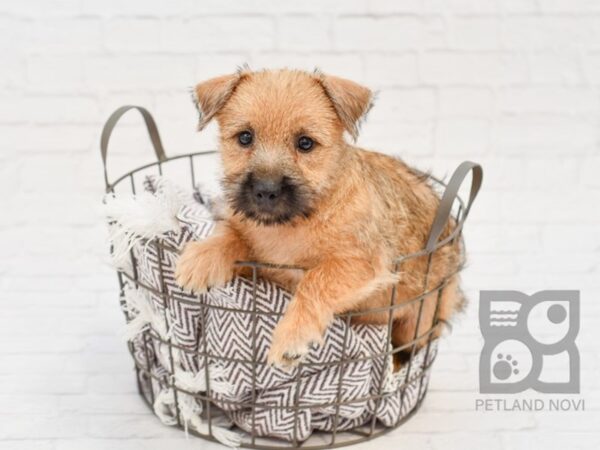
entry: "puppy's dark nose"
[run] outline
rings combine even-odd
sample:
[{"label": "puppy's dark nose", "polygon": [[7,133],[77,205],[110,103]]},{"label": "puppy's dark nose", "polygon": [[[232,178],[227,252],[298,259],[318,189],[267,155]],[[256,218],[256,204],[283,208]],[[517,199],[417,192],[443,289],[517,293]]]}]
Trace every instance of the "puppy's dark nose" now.
[{"label": "puppy's dark nose", "polygon": [[282,187],[280,179],[278,181],[266,179],[255,180],[252,187],[252,191],[255,200],[260,206],[267,207],[271,207],[275,205],[281,195]]}]

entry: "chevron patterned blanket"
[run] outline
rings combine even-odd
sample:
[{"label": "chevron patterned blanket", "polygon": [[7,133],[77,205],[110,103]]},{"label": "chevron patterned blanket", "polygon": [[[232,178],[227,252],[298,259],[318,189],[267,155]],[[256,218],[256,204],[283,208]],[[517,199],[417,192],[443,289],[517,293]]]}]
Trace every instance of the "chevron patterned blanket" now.
[{"label": "chevron patterned blanket", "polygon": [[[180,424],[202,433],[208,433],[208,414],[211,418],[211,433],[228,446],[238,446],[253,431],[255,436],[273,437],[291,441],[305,441],[315,430],[342,431],[370,424],[374,420],[383,426],[391,427],[412,410],[425,393],[430,371],[424,370],[435,357],[437,346],[433,343],[429,352],[419,351],[409,366],[394,372],[390,356],[371,357],[388,349],[386,326],[354,325],[337,317],[327,331],[323,345],[313,350],[301,366],[291,372],[267,365],[267,355],[277,318],[269,313],[283,313],[291,298],[290,294],[274,283],[259,278],[254,288],[251,280],[239,277],[226,285],[199,296],[185,292],[176,283],[173,275],[179,251],[188,240],[202,240],[211,233],[214,221],[201,192],[187,192],[160,178],[147,178],[145,192],[135,197],[111,196],[106,202],[114,264],[128,276],[120,302],[128,321],[125,333],[135,358],[143,393],[165,424]],[[158,238],[162,246],[154,245]]]}]

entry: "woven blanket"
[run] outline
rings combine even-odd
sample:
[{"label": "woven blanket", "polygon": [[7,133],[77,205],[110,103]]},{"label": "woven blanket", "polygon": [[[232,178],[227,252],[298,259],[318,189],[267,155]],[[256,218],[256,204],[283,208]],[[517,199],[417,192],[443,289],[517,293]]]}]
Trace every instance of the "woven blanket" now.
[{"label": "woven blanket", "polygon": [[[197,191],[187,192],[160,178],[147,178],[145,192],[135,197],[113,195],[106,199],[114,264],[126,275],[120,303],[128,321],[126,332],[139,372],[141,389],[163,422],[170,425],[180,424],[202,433],[208,433],[206,396],[211,399],[211,432],[217,439],[229,446],[238,446],[252,431],[255,436],[280,438],[289,441],[305,441],[314,430],[333,431],[347,430],[376,421],[384,426],[393,426],[414,408],[425,392],[430,371],[421,372],[433,361],[437,347],[434,340],[428,353],[425,348],[418,352],[410,365],[394,373],[391,355],[371,358],[389,349],[386,326],[352,324],[337,317],[326,331],[323,344],[311,351],[299,367],[285,370],[267,364],[267,354],[278,317],[268,313],[283,313],[292,296],[281,287],[260,277],[254,287],[252,281],[241,277],[201,295],[184,292],[173,279],[179,250],[190,240],[202,240],[211,234],[214,222],[202,194]],[[131,217],[133,211],[150,211],[154,215],[145,218]]]}]

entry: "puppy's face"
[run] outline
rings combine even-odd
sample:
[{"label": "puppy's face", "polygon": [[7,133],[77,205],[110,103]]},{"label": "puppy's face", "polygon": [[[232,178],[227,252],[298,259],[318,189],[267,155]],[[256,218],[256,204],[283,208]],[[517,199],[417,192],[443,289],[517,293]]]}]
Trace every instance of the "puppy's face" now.
[{"label": "puppy's face", "polygon": [[297,218],[309,217],[316,204],[340,174],[339,170],[346,148],[343,136],[345,128],[352,134],[356,133],[357,122],[370,105],[371,92],[349,81],[298,71],[282,71],[243,72],[211,80],[198,86],[196,90],[202,126],[214,116],[220,125],[220,147],[224,170],[223,186],[228,202],[234,211],[263,225],[286,224]]}]

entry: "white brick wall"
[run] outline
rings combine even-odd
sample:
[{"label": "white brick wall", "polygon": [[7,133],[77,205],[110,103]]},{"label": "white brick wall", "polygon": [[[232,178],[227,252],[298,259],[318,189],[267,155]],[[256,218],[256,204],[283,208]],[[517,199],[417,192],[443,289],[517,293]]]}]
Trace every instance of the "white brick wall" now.
[{"label": "white brick wall", "polygon": [[[379,98],[358,142],[364,146],[400,155],[417,166],[444,176],[462,159],[480,160],[486,170],[484,187],[466,231],[471,261],[463,279],[473,302],[445,344],[424,409],[400,430],[361,448],[391,445],[400,448],[599,448],[600,407],[600,306],[600,2],[589,0],[409,0],[283,1],[250,0],[242,2],[207,1],[25,0],[0,3],[0,393],[0,449],[102,449],[217,448],[212,444],[184,440],[181,432],[160,426],[137,398],[127,351],[117,334],[122,322],[116,300],[116,276],[106,264],[105,230],[97,209],[103,186],[98,144],[101,125],[111,110],[124,103],[143,104],[155,112],[169,155],[213,147],[214,127],[199,136],[194,130],[196,115],[186,90],[199,80],[231,71],[244,61],[255,67],[318,67],[379,89]],[[583,413],[475,413],[478,355],[481,345],[477,322],[477,290],[497,288],[533,291],[551,288],[582,289],[582,329],[578,340],[582,355],[582,393],[588,410]],[[136,117],[127,118],[112,142],[110,169],[112,176],[149,160],[151,152]]]}]

